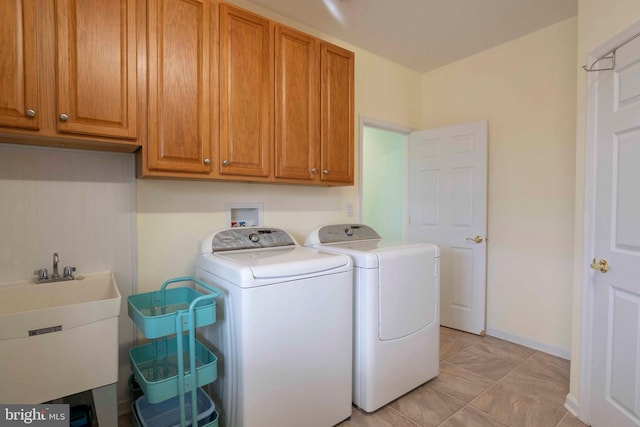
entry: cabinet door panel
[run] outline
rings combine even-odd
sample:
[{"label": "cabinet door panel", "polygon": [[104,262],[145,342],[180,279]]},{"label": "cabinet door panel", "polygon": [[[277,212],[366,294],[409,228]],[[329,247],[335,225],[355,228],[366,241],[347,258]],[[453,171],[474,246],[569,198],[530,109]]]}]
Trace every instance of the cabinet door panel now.
[{"label": "cabinet door panel", "polygon": [[[16,1],[0,1],[0,126],[18,127],[32,129],[38,129],[40,108],[38,93],[38,71],[37,46],[36,3],[31,0],[20,0]],[[30,114],[35,116],[29,118],[28,109]]]},{"label": "cabinet door panel", "polygon": [[208,173],[211,168],[211,149],[209,123],[210,9],[209,0],[150,0],[148,8],[148,50],[149,148],[149,169],[200,173]]},{"label": "cabinet door panel", "polygon": [[56,0],[58,104],[58,131],[121,138],[137,138],[136,116],[136,67],[136,27],[135,2],[126,0]]},{"label": "cabinet door panel", "polygon": [[354,86],[353,80],[354,66],[354,58],[353,53],[339,47],[323,42],[321,46],[321,160],[322,167],[321,176],[322,181],[353,184],[353,171],[354,143],[353,139],[354,125],[354,106],[353,102]]},{"label": "cabinet door panel", "polygon": [[274,144],[275,154],[275,178],[285,178],[313,180],[319,167],[317,163],[319,147],[319,60],[318,43],[315,38],[283,26],[277,25],[275,29],[275,140]]},{"label": "cabinet door panel", "polygon": [[270,173],[272,132],[272,81],[273,71],[270,24],[267,19],[224,4],[220,8],[220,170],[220,174],[229,175],[267,177]]}]

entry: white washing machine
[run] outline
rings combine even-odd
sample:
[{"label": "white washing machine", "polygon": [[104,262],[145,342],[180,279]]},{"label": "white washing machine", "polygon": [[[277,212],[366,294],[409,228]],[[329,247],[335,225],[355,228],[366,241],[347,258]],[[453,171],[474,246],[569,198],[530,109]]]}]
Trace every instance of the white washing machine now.
[{"label": "white washing machine", "polygon": [[332,252],[349,255],[354,262],[354,349],[353,402],[364,411],[372,412],[438,375],[439,371],[439,248],[432,244],[384,240],[369,226],[357,224],[324,225],[312,231],[307,237],[305,245]]},{"label": "white washing machine", "polygon": [[217,299],[217,323],[205,329],[203,339],[209,343],[218,357],[218,380],[210,387],[224,427],[309,426],[328,427],[336,424],[351,416],[352,337],[352,281],[353,265],[349,257],[299,246],[291,236],[283,230],[272,228],[251,227],[221,230],[208,235],[201,244],[201,253],[196,260],[196,277],[220,289],[223,295]]}]

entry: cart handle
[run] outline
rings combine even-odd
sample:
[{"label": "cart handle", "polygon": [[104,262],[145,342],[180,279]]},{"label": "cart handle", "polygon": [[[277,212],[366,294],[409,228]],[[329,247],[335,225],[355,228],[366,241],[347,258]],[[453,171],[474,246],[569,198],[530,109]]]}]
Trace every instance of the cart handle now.
[{"label": "cart handle", "polygon": [[[178,334],[177,341],[178,365],[178,392],[180,415],[180,426],[186,426],[185,401],[185,392],[191,392],[192,411],[191,418],[193,424],[197,417],[198,412],[197,403],[197,381],[195,347],[195,315],[194,311],[196,306],[200,301],[207,300],[212,300],[222,295],[221,291],[208,285],[197,279],[188,276],[166,280],[161,287],[162,295],[169,284],[189,281],[193,282],[210,291],[210,294],[202,295],[194,299],[189,305],[188,310],[178,310],[176,318],[176,330]],[[184,378],[183,349],[183,318],[188,318],[189,356],[189,371],[192,378],[189,390],[185,390]]]},{"label": "cart handle", "polygon": [[193,277],[185,276],[186,277],[181,277],[170,279],[164,282],[161,288],[163,292],[167,286],[174,283],[186,282],[188,281],[193,282],[206,289],[213,294],[213,298],[217,298],[221,295],[221,291]]}]

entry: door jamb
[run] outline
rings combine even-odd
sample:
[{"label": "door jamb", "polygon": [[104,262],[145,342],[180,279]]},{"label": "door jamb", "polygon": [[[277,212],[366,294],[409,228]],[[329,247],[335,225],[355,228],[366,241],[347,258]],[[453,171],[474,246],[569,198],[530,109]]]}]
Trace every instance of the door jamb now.
[{"label": "door jamb", "polygon": [[[588,424],[591,416],[591,376],[592,360],[591,356],[593,324],[594,294],[595,278],[589,266],[595,251],[595,201],[596,191],[595,187],[596,159],[596,127],[597,110],[598,72],[588,72],[586,78],[585,133],[584,213],[583,244],[581,274],[582,303],[581,310],[580,345],[579,400],[577,410],[579,418]],[[590,64],[606,52],[640,31],[640,21],[634,23],[587,54],[586,63]],[[572,406],[571,399],[570,394],[567,398],[567,405]]]}]

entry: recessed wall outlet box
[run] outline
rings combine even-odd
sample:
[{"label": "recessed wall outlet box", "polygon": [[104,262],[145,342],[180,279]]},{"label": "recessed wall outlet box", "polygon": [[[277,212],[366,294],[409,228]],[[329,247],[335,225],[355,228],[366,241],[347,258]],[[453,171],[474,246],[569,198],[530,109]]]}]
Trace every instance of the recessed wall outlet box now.
[{"label": "recessed wall outlet box", "polygon": [[229,227],[240,227],[263,226],[263,203],[235,203],[225,205],[226,219],[226,225]]}]

